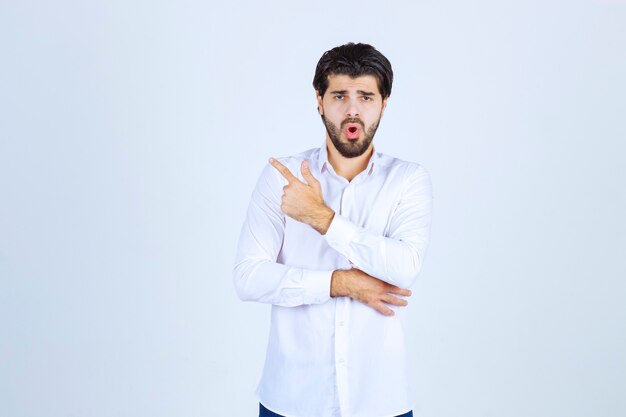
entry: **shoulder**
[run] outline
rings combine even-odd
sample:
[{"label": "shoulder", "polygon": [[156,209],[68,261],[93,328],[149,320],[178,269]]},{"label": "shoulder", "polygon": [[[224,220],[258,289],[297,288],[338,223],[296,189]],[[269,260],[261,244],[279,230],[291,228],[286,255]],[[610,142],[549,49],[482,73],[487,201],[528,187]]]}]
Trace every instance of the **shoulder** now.
[{"label": "shoulder", "polygon": [[[308,160],[312,166],[317,164],[317,160],[319,155],[319,148],[313,148],[293,155],[287,156],[279,156],[274,158],[291,171],[292,174],[299,178],[300,177],[301,165],[304,160]],[[276,183],[277,182],[286,185],[287,181],[268,161],[261,174],[261,177],[268,181]]]},{"label": "shoulder", "polygon": [[431,178],[428,170],[421,163],[409,161],[383,154],[379,154],[379,160],[382,170],[390,183],[395,183],[399,188],[401,194],[408,198],[422,198],[433,199],[433,190]]},{"label": "shoulder", "polygon": [[377,153],[377,162],[383,170],[390,174],[401,178],[406,181],[415,180],[421,178],[425,178],[429,179],[430,175],[425,166],[417,162],[409,161],[381,153]]},{"label": "shoulder", "polygon": [[[313,148],[293,155],[274,158],[291,171],[294,176],[301,178],[301,163],[305,160],[309,161],[311,168],[317,166],[320,148]],[[281,179],[281,182],[287,183],[287,180],[283,178],[281,174],[270,164],[267,164],[273,175],[274,175]]]},{"label": "shoulder", "polygon": [[305,160],[311,161],[313,159],[317,160],[319,153],[320,148],[313,148],[290,156],[276,157],[277,160],[294,172],[295,168],[298,172],[300,169],[300,164]]}]

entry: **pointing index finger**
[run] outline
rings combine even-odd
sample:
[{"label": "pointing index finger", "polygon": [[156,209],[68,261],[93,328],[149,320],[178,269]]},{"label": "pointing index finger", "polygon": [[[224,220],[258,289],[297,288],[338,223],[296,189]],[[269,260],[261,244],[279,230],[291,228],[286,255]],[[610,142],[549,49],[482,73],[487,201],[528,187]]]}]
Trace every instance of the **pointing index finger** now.
[{"label": "pointing index finger", "polygon": [[279,171],[280,174],[290,183],[294,181],[298,181],[297,177],[294,176],[287,167],[286,167],[277,160],[273,158],[270,157],[269,160],[270,164]]}]

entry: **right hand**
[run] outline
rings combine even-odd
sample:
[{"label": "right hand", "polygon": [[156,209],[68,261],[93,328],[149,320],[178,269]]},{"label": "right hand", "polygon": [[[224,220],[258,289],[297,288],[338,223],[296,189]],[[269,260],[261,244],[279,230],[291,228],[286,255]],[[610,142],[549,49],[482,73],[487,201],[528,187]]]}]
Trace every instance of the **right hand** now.
[{"label": "right hand", "polygon": [[353,268],[349,270],[337,270],[333,272],[331,280],[331,289],[330,293],[331,297],[342,296],[348,296],[364,304],[373,308],[384,315],[392,316],[396,313],[387,305],[401,306],[405,306],[409,304],[406,300],[394,295],[405,296],[411,296],[411,290],[401,288],[374,277],[358,269]]}]

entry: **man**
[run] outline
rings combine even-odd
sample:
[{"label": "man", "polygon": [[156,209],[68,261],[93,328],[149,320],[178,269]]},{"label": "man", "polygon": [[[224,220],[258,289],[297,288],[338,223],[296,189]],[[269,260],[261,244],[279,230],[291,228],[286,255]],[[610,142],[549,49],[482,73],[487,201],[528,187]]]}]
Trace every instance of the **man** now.
[{"label": "man", "polygon": [[327,51],[319,60],[313,82],[319,111],[327,133],[324,145],[290,157],[269,160],[256,185],[241,232],[233,273],[235,287],[240,299],[272,304],[271,327],[264,370],[257,391],[260,402],[260,416],[319,417],[375,417],[412,416],[411,355],[406,346],[407,330],[406,300],[422,266],[429,239],[432,199],[429,175],[422,166],[375,152],[373,139],[390,95],[393,78],[391,63],[371,45],[349,43]]}]

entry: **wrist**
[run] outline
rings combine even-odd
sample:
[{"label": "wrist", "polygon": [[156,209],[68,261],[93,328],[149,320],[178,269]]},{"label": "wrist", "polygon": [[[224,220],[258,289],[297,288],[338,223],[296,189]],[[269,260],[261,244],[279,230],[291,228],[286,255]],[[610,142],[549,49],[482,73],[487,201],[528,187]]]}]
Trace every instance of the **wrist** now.
[{"label": "wrist", "polygon": [[321,234],[324,235],[326,234],[334,218],[335,214],[334,210],[326,206],[326,212],[325,221],[322,229]]},{"label": "wrist", "polygon": [[331,281],[330,296],[332,297],[349,296],[349,292],[346,280],[349,272],[346,270],[335,270],[331,276]]},{"label": "wrist", "polygon": [[334,219],[335,213],[332,209],[324,205],[319,211],[315,217],[314,224],[311,224],[312,227],[322,235],[325,235],[331,224],[333,219]]}]

